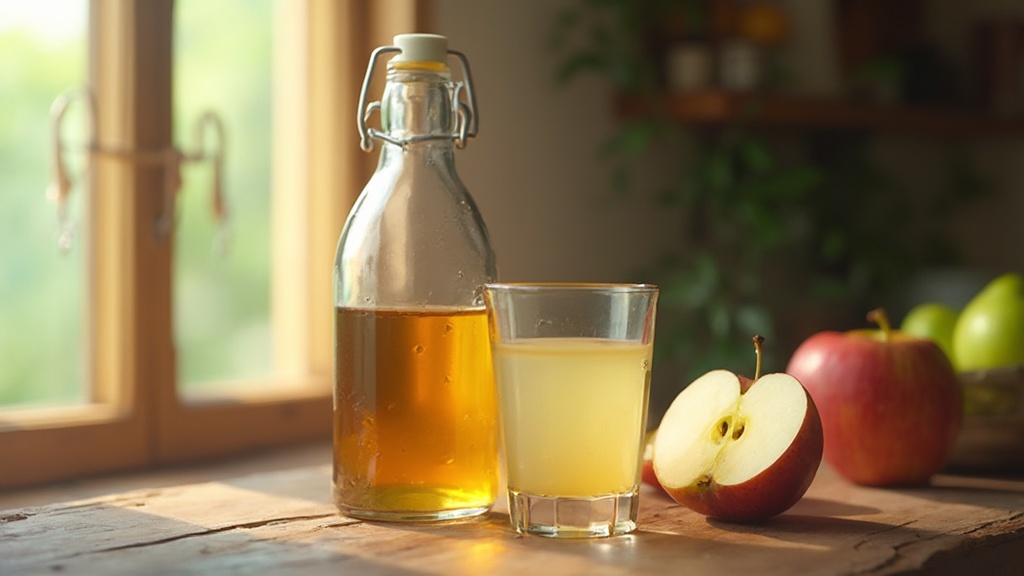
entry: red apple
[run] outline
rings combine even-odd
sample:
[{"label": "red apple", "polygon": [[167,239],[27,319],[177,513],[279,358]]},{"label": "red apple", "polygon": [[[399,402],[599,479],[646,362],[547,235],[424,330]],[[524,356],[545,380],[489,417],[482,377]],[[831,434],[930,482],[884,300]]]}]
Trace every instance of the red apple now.
[{"label": "red apple", "polygon": [[824,458],[839,474],[858,484],[880,486],[923,484],[943,466],[959,431],[962,415],[962,391],[955,372],[946,356],[932,340],[913,336],[891,329],[883,311],[874,309],[867,317],[880,326],[879,330],[856,330],[843,333],[831,331],[817,333],[801,344],[790,359],[787,370],[806,386],[820,412],[824,433]]},{"label": "red apple", "polygon": [[709,517],[734,522],[763,520],[787,510],[801,498],[813,480],[822,457],[822,428],[814,402],[798,380],[787,374],[760,375],[760,337],[754,337],[759,364],[753,381],[725,370],[714,370],[700,377],[680,392],[663,416],[653,446],[653,468],[660,485],[678,503]]},{"label": "red apple", "polygon": [[642,458],[641,477],[642,482],[647,484],[663,492],[664,490],[657,478],[653,466],[653,443],[657,433],[657,429],[647,432],[645,437],[644,450]]}]

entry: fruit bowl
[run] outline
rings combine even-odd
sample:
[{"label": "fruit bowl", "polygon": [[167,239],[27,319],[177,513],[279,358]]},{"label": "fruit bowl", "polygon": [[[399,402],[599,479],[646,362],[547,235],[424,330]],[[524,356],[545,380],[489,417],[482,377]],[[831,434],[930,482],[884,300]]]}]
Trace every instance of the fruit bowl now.
[{"label": "fruit bowl", "polygon": [[948,461],[950,468],[1008,472],[1024,470],[1024,364],[1009,367],[965,372],[960,374],[964,392],[964,407],[965,413],[962,428]]}]

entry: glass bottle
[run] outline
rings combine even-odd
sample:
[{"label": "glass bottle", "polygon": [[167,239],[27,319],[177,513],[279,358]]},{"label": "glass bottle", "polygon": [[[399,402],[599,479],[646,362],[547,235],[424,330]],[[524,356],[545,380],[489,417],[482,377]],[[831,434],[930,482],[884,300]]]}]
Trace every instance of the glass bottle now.
[{"label": "glass bottle", "polygon": [[[476,134],[476,113],[468,65],[463,54],[448,50],[445,36],[406,33],[395,37],[395,46],[378,48],[371,58],[360,100],[359,124],[364,150],[372,150],[375,139],[382,143],[378,167],[354,205],[339,240],[334,269],[335,322],[334,455],[333,494],[338,509],[347,516],[382,520],[427,521],[467,517],[488,511],[499,492],[499,475],[496,404],[482,285],[497,279],[495,259],[482,217],[455,170],[453,146]],[[397,51],[388,63],[383,99],[364,108],[365,96],[378,56]],[[449,53],[459,57],[465,82],[453,82],[447,62]],[[382,131],[366,127],[366,120],[375,109],[380,111]]]}]

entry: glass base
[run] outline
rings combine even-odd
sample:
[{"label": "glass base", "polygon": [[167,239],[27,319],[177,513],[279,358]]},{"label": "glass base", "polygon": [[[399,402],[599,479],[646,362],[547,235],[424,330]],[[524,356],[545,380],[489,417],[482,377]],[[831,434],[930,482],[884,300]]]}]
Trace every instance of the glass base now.
[{"label": "glass base", "polygon": [[334,502],[341,514],[355,519],[396,522],[440,522],[472,518],[490,512],[497,491],[486,487],[471,491],[456,489],[449,486],[425,485],[395,485],[342,489],[335,481],[332,485]]},{"label": "glass base", "polygon": [[635,530],[639,504],[639,491],[594,497],[555,497],[535,495],[508,489],[510,521],[517,532],[556,538],[580,538],[603,537],[626,534]]}]

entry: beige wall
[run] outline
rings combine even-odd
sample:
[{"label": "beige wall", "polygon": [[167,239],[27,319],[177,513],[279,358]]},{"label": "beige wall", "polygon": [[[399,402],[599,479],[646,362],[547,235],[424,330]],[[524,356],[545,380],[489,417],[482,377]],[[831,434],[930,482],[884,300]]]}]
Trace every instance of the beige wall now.
[{"label": "beige wall", "polygon": [[647,281],[640,271],[656,254],[657,248],[675,240],[674,226],[644,200],[612,197],[608,175],[597,162],[597,148],[611,130],[611,91],[597,79],[582,79],[562,88],[555,86],[553,60],[544,43],[557,7],[567,2],[515,2],[451,0],[434,0],[436,32],[449,36],[451,48],[466,53],[472,67],[480,110],[480,134],[457,154],[457,169],[484,214],[498,258],[500,274],[503,280],[588,281]]}]

